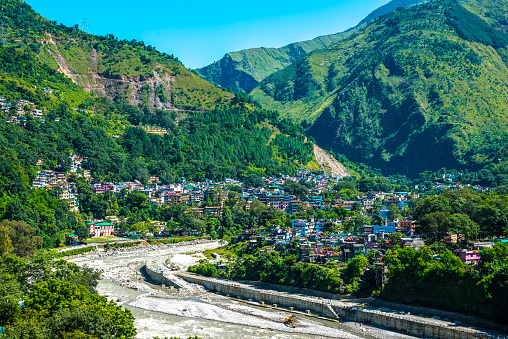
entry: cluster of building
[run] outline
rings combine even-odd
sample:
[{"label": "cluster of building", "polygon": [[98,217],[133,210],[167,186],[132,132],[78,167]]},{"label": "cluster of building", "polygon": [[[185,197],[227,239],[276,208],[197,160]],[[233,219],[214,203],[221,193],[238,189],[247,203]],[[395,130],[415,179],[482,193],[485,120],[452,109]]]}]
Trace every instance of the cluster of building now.
[{"label": "cluster of building", "polygon": [[[189,183],[182,177],[175,184],[161,185],[158,177],[152,176],[148,185],[143,185],[139,181],[115,183],[105,182],[91,178],[90,172],[82,168],[86,158],[71,154],[70,173],[43,170],[39,171],[32,185],[39,188],[60,188],[60,198],[66,200],[74,211],[79,209],[79,202],[76,187],[67,181],[71,173],[75,173],[86,178],[96,194],[102,194],[109,191],[117,195],[126,190],[130,192],[136,190],[146,195],[151,202],[159,206],[182,205],[190,205],[196,215],[221,215],[230,191],[236,191],[244,209],[249,210],[256,199],[268,206],[284,211],[289,215],[296,216],[302,209],[304,204],[305,208],[320,209],[325,207],[342,208],[348,211],[355,210],[369,217],[377,216],[382,218],[381,225],[367,225],[354,230],[355,236],[351,234],[330,234],[326,228],[328,222],[340,224],[342,220],[313,220],[293,219],[290,228],[272,227],[268,234],[263,234],[262,239],[273,245],[273,249],[282,249],[297,240],[302,261],[322,263],[332,260],[348,261],[357,254],[365,255],[370,250],[374,251],[374,257],[380,258],[387,249],[395,245],[419,247],[424,243],[416,234],[416,223],[411,218],[389,217],[389,210],[394,206],[401,212],[408,209],[410,200],[419,196],[406,192],[387,193],[383,192],[365,192],[347,201],[338,198],[331,202],[323,200],[324,192],[332,189],[339,179],[325,175],[315,175],[301,169],[296,176],[282,175],[264,178],[265,188],[245,188],[241,182],[228,178],[221,182],[215,182],[206,179],[202,182]],[[108,217],[106,221],[93,221],[88,224],[89,237],[98,237],[118,234],[119,230],[114,228],[120,221],[115,217]],[[303,181],[310,183],[309,194],[302,199],[285,192],[283,186],[288,182],[298,182]],[[465,263],[475,262],[479,260],[481,250],[477,246],[467,250],[456,251],[456,255]],[[153,227],[157,234],[165,231],[165,223],[155,221]],[[257,243],[253,233],[247,233],[233,240],[238,241],[247,239]],[[396,232],[403,233],[405,237],[395,242],[390,239],[389,235]],[[39,160],[38,165],[44,164]]]},{"label": "cluster of building", "polygon": [[37,178],[33,181],[32,186],[38,188],[46,188],[51,189],[60,188],[59,198],[66,201],[69,205],[70,209],[74,211],[78,211],[79,205],[77,190],[76,186],[68,182],[68,175],[67,173],[51,171],[52,170],[42,170],[37,172]]},{"label": "cluster of building", "polygon": [[303,169],[298,169],[296,176],[283,175],[266,177],[264,180],[266,187],[271,191],[275,191],[280,190],[285,183],[289,181],[296,182],[303,180],[311,184],[313,188],[310,190],[310,194],[315,193],[319,194],[322,190],[331,188],[338,180],[339,178],[323,174],[319,174],[317,175]]},{"label": "cluster of building", "polygon": [[[390,240],[389,234],[401,231],[393,226],[388,226],[366,225],[355,231],[354,237],[351,233],[333,233],[329,234],[325,228],[327,223],[334,223],[339,224],[343,221],[330,219],[326,220],[312,220],[308,221],[295,219],[292,222],[291,234],[282,241],[290,241],[297,240],[300,245],[302,260],[310,262],[321,262],[325,263],[330,260],[338,260],[346,262],[357,255],[365,255],[368,250],[373,250],[376,258],[380,258],[385,253],[386,249],[392,249],[397,243],[401,246],[418,248],[424,245],[423,240],[417,237],[411,237],[411,233],[407,232],[405,237],[396,241]],[[270,234],[277,240],[279,236],[277,228],[276,229],[277,233]]]},{"label": "cluster of building", "polygon": [[[232,243],[248,241],[251,248],[258,248],[261,244],[268,246],[261,251],[283,251],[289,247],[296,245],[298,249],[299,261],[322,264],[332,261],[347,262],[356,256],[361,255],[370,257],[375,261],[379,262],[388,250],[392,249],[396,246],[403,247],[411,247],[418,249],[425,245],[424,240],[418,237],[404,237],[396,240],[389,237],[390,232],[385,232],[381,230],[377,233],[373,233],[371,226],[365,226],[361,231],[354,234],[344,233],[328,234],[324,233],[323,225],[328,221],[339,222],[338,220],[322,220],[307,222],[300,220],[293,220],[291,229],[273,225],[265,234],[257,234],[252,231],[244,231],[242,235],[232,238]],[[503,242],[508,243],[508,239],[497,239],[486,242],[470,242],[467,249],[457,249],[452,252],[465,264],[477,264],[481,259],[482,250],[493,246],[497,242]],[[310,225],[308,234],[301,230]],[[439,255],[435,255],[434,259],[439,260]]]},{"label": "cluster of building", "polygon": [[[125,231],[117,227],[121,220],[120,220],[115,216],[109,216],[104,220],[92,220],[87,223],[86,226],[88,230],[88,235],[90,238],[99,237],[114,236],[112,235],[120,236],[128,238],[132,238],[139,239],[141,235],[134,233],[125,233]],[[165,233],[166,229],[166,223],[161,221],[150,221],[154,230],[154,234],[158,234]]]},{"label": "cluster of building", "polygon": [[252,232],[246,231],[241,235],[232,239],[233,243],[245,241],[249,241],[249,246],[253,248],[257,247],[261,244],[265,244],[270,247],[262,251],[281,251],[295,244],[298,248],[299,260],[306,262],[322,264],[333,261],[347,262],[358,255],[368,255],[368,252],[372,251],[370,254],[374,260],[380,260],[384,255],[388,249],[392,249],[397,245],[407,247],[421,248],[425,242],[419,238],[406,237],[396,241],[388,238],[386,233],[381,232],[376,235],[366,231],[353,235],[349,233],[324,234],[323,226],[327,221],[338,222],[338,220],[320,220],[313,223],[315,227],[312,232],[305,234],[302,233],[302,220],[294,220],[292,229],[286,229],[274,224],[267,233],[262,235],[257,235]]},{"label": "cluster of building", "polygon": [[[215,182],[206,179],[202,182],[190,183],[186,182],[185,178],[180,178],[176,184],[160,185],[158,177],[151,177],[149,185],[143,186],[139,181],[115,183],[94,180],[90,181],[95,193],[99,194],[109,190],[118,195],[124,188],[130,191],[137,190],[145,194],[151,202],[160,206],[181,205],[191,205],[197,214],[203,214],[222,215],[223,208],[231,187],[241,188],[241,197],[243,201],[243,207],[248,211],[253,200],[258,199],[265,204],[284,211],[292,215],[298,214],[301,204],[306,204],[314,209],[323,207],[322,196],[318,195],[324,189],[329,189],[334,181],[331,177],[325,175],[309,176],[309,180],[319,182],[320,187],[316,187],[309,196],[302,201],[291,195],[284,193],[281,186],[288,180],[298,180],[302,177],[279,176],[266,178],[267,188],[243,189],[243,184],[239,181],[228,178],[221,182]],[[195,207],[204,204],[208,205],[203,207]]]},{"label": "cluster of building", "polygon": [[457,249],[453,251],[456,256],[461,259],[462,262],[466,264],[478,264],[481,259],[482,250],[486,248],[491,248],[496,242],[508,243],[508,239],[496,239],[486,242],[470,242],[467,249]]},{"label": "cluster of building", "polygon": [[[83,162],[87,159],[76,155],[71,155],[70,158],[71,161],[70,166],[70,172],[59,172],[51,170],[43,170],[37,171],[36,177],[32,183],[32,187],[52,189],[60,188],[59,198],[68,202],[70,209],[74,211],[79,211],[79,201],[76,186],[68,181],[71,173],[75,173],[79,176],[82,176],[88,179],[90,178],[90,171],[83,169]],[[44,165],[44,161],[40,160],[37,163],[38,166]]]},{"label": "cluster of building", "polygon": [[45,122],[46,114],[42,110],[38,109],[35,104],[29,101],[20,99],[13,102],[9,102],[4,98],[0,96],[0,110],[5,114],[7,122],[13,123],[19,125],[24,125],[27,119],[26,114],[30,115],[32,119],[40,119],[41,122]]}]

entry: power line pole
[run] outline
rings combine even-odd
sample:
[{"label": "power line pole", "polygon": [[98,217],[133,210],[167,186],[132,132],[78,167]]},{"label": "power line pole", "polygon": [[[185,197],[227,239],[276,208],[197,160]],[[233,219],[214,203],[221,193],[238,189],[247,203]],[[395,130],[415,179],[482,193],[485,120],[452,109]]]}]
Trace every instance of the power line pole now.
[{"label": "power line pole", "polygon": [[86,18],[82,18],[80,22],[79,27],[80,30],[86,33],[89,33],[89,20]]},{"label": "power line pole", "polygon": [[6,43],[5,32],[4,22],[1,18],[0,20],[0,45],[3,47],[5,47]]}]

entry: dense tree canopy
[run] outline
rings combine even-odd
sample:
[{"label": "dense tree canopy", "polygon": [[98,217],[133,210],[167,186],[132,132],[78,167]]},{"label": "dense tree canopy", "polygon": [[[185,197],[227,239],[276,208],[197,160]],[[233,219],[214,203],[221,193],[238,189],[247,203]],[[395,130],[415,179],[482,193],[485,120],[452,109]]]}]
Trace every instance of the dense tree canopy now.
[{"label": "dense tree canopy", "polygon": [[508,244],[497,243],[492,249],[484,249],[480,263],[473,267],[466,265],[449,250],[441,251],[438,261],[433,258],[434,253],[428,246],[416,251],[414,248],[400,248],[388,253],[383,259],[389,270],[389,281],[381,293],[382,298],[405,302],[418,303],[426,306],[462,312],[467,312],[491,318],[506,323],[508,318],[508,310],[507,306],[508,290],[505,285],[508,280]]},{"label": "dense tree canopy", "polygon": [[449,232],[463,235],[467,240],[478,237],[500,237],[508,233],[508,196],[492,192],[488,193],[478,193],[470,189],[466,188],[460,190],[452,191],[448,191],[438,196],[434,195],[429,196],[419,201],[414,210],[414,218],[419,224],[423,232],[436,240],[441,240],[444,235]]},{"label": "dense tree canopy", "polygon": [[81,269],[77,265],[61,260],[56,260],[46,253],[39,253],[28,259],[20,258],[13,255],[0,255],[0,326],[6,328],[1,338],[10,339],[52,338],[65,339],[70,338],[125,339],[134,338],[136,331],[133,324],[134,318],[129,310],[124,310],[113,302],[104,297],[98,295],[95,289],[97,285],[98,273],[90,269]]}]

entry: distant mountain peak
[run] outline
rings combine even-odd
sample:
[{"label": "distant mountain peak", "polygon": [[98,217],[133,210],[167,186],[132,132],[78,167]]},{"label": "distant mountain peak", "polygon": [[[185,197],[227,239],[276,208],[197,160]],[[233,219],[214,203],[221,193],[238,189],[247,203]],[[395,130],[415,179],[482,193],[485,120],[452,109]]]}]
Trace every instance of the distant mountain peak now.
[{"label": "distant mountain peak", "polygon": [[370,14],[356,26],[343,32],[329,35],[323,35],[311,40],[297,42],[278,48],[267,48],[263,47],[247,49],[228,53],[221,59],[207,66],[197,69],[197,72],[209,81],[224,88],[231,88],[232,91],[243,91],[248,93],[264,79],[270,75],[289,66],[297,60],[311,52],[328,47],[348,37],[352,34],[363,28],[367,23],[380,16],[394,11],[400,7],[408,7],[427,2],[432,0],[394,0],[377,9]]},{"label": "distant mountain peak", "polygon": [[434,0],[393,0],[388,3],[378,8],[372,12],[360,22],[360,25],[368,23],[377,18],[383,15],[393,12],[399,8],[403,7],[406,8],[416,5],[424,4]]}]

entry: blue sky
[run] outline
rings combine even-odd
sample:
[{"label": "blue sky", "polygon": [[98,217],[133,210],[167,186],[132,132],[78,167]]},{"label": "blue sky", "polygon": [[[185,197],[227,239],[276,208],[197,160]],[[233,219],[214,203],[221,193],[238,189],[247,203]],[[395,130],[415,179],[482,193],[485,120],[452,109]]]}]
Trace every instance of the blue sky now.
[{"label": "blue sky", "polygon": [[68,26],[79,23],[83,17],[89,19],[90,33],[102,35],[110,33],[120,38],[141,40],[155,47],[159,50],[176,56],[188,67],[197,69],[221,58],[225,53],[253,47],[280,47],[290,43],[314,38],[321,35],[337,33],[354,26],[373,10],[390,1],[386,0],[361,0],[281,1],[258,0],[256,3],[243,1],[184,1],[164,0],[140,1],[93,0],[83,1],[53,0],[25,0],[32,8],[50,20],[55,20]]}]

